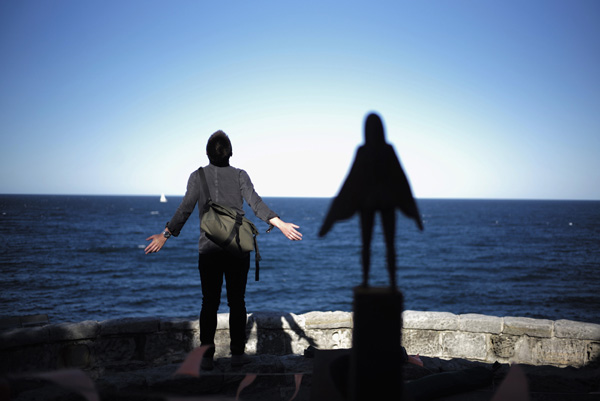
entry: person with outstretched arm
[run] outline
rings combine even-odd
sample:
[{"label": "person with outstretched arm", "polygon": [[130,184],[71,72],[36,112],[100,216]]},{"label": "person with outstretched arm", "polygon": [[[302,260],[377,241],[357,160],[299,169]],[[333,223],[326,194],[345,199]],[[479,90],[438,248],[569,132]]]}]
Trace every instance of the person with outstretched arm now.
[{"label": "person with outstretched arm", "polygon": [[[231,208],[244,215],[243,206],[244,199],[258,218],[279,229],[288,240],[297,241],[302,240],[302,234],[298,231],[299,226],[282,220],[267,206],[256,192],[249,176],[244,170],[230,166],[229,161],[233,153],[229,137],[222,131],[216,131],[208,140],[206,151],[210,163],[203,168],[208,186],[209,194],[204,192],[199,170],[194,171],[189,177],[186,193],[181,203],[163,231],[147,238],[150,243],[145,249],[146,254],[159,252],[171,236],[177,237],[197,204],[202,221],[203,207],[209,197],[215,202]],[[245,354],[246,334],[246,315],[245,292],[250,263],[249,251],[240,255],[226,251],[209,239],[201,228],[198,265],[203,298],[199,321],[201,345],[209,345],[201,364],[201,369],[212,370],[214,365],[213,359],[215,351],[214,340],[217,324],[217,314],[220,302],[223,279],[225,277],[228,304],[230,309],[229,321],[230,325],[230,346],[232,367],[240,366],[251,361]]]}]

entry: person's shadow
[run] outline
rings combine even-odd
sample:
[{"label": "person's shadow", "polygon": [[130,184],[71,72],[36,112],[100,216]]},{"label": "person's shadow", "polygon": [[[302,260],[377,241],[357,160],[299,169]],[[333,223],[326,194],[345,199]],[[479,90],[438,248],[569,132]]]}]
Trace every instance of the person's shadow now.
[{"label": "person's shadow", "polygon": [[[312,337],[308,336],[304,330],[296,321],[291,313],[272,312],[258,312],[252,314],[252,319],[248,319],[247,330],[246,328],[248,338],[255,324],[256,326],[256,354],[284,355],[299,353],[298,344],[294,345],[294,342],[305,340],[308,345],[316,348],[316,342]],[[295,340],[288,332],[288,328],[297,336]]]}]

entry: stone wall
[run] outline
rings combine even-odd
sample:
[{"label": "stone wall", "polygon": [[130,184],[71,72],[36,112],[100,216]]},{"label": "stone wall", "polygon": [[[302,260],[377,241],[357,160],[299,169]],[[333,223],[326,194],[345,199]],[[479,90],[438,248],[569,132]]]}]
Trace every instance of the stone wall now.
[{"label": "stone wall", "polygon": [[581,367],[600,360],[600,325],[566,320],[555,321],[517,317],[497,317],[475,314],[457,315],[445,312],[426,312],[406,311],[403,315],[403,342],[409,353],[418,353],[422,355],[447,359],[456,358],[487,362],[516,363],[535,365],[568,366]]},{"label": "stone wall", "polygon": [[[63,368],[79,368],[87,370],[93,378],[101,376],[106,371],[181,362],[190,350],[200,345],[198,322],[180,319],[126,318],[95,322],[49,324],[41,327],[9,329],[0,332],[0,375],[53,370]],[[515,362],[524,364],[581,367],[600,359],[600,325],[562,320],[555,321],[513,317],[504,318],[473,314],[457,315],[445,312],[427,312],[405,311],[402,343],[410,354],[448,359],[457,358],[486,362]],[[350,348],[352,340],[352,314],[348,312],[311,312],[300,315],[270,312],[262,312],[249,315],[247,352],[273,355],[302,354],[311,345],[320,349]],[[218,357],[228,356],[229,333],[228,314],[219,314],[216,340]]]}]

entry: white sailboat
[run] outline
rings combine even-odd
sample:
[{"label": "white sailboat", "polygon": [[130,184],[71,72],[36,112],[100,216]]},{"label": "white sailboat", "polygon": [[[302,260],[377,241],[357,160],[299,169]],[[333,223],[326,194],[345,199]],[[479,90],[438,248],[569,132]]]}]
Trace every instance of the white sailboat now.
[{"label": "white sailboat", "polygon": [[162,203],[166,203],[167,201],[166,197],[164,193],[162,193],[160,198],[160,202]]}]

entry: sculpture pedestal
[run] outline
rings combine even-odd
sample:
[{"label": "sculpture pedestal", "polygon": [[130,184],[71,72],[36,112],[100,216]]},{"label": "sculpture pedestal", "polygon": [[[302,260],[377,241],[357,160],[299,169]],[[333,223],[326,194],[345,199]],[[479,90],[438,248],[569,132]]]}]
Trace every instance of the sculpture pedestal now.
[{"label": "sculpture pedestal", "polygon": [[378,400],[382,399],[399,400],[403,397],[401,335],[403,303],[402,294],[398,291],[394,292],[388,287],[354,287],[353,344],[350,361],[350,373],[348,382],[349,398],[354,401]]}]

